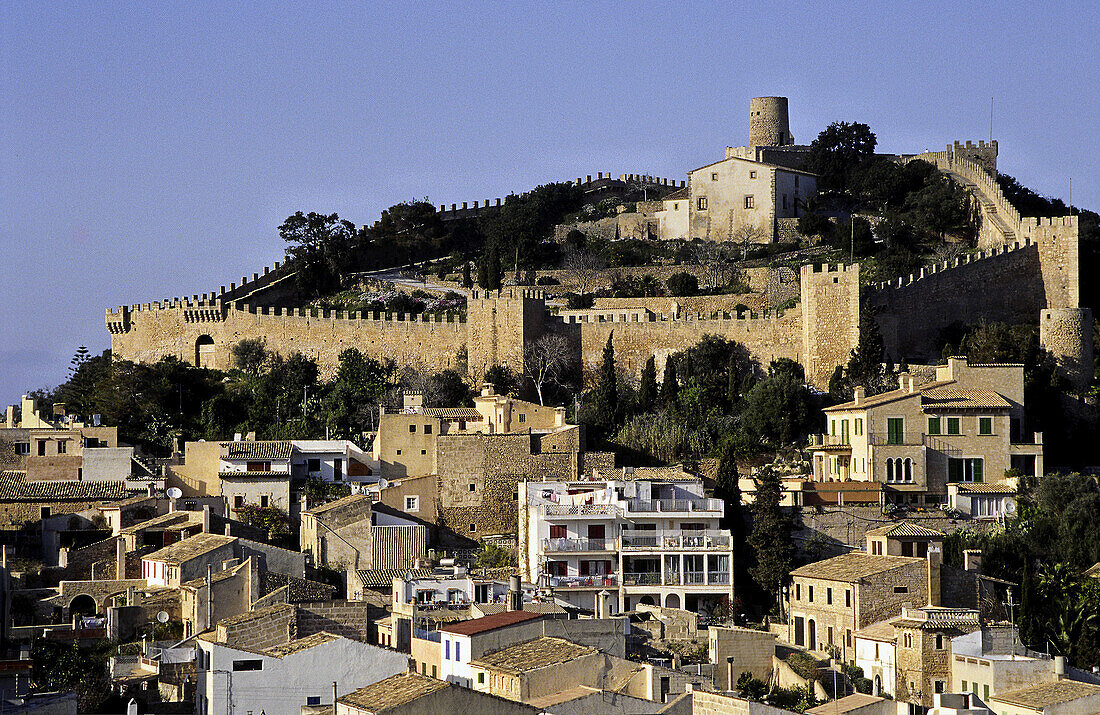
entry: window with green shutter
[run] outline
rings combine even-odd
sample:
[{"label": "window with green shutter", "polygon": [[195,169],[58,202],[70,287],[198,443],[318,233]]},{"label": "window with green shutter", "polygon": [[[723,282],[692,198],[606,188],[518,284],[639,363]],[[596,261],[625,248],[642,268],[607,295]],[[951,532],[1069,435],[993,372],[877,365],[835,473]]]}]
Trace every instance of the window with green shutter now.
[{"label": "window with green shutter", "polygon": [[941,425],[939,417],[928,417],[928,434],[933,435],[941,435]]},{"label": "window with green shutter", "polygon": [[899,417],[894,418],[887,418],[887,444],[897,445],[903,443],[904,429],[904,419]]},{"label": "window with green shutter", "polygon": [[957,435],[961,434],[960,421],[960,417],[946,417],[947,427],[947,435]]},{"label": "window with green shutter", "polygon": [[993,428],[992,417],[979,417],[979,435],[993,435]]}]

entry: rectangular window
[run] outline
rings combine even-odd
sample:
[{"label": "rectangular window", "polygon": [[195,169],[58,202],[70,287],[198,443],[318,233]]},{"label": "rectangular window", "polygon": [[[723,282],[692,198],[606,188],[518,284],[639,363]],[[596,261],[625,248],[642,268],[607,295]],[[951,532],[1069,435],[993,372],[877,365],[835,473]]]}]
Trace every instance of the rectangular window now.
[{"label": "rectangular window", "polygon": [[988,684],[983,684],[983,699],[988,702],[990,695],[990,688]]},{"label": "rectangular window", "polygon": [[471,492],[475,492],[476,490],[476,484],[472,483],[471,482],[468,486],[468,491]]},{"label": "rectangular window", "polygon": [[992,417],[979,417],[978,421],[979,425],[979,435],[993,435],[993,422]]},{"label": "rectangular window", "polygon": [[718,179],[719,174],[716,172],[712,172],[711,175],[711,180],[713,181],[717,181]]},{"label": "rectangular window", "polygon": [[46,456],[46,440],[38,440],[37,444],[38,450],[38,456]]},{"label": "rectangular window", "polygon": [[67,452],[67,440],[59,440],[57,443],[57,454],[63,454]]},{"label": "rectangular window", "polygon": [[801,584],[796,584],[795,593],[795,600],[800,602],[801,598]]},{"label": "rectangular window", "polygon": [[410,424],[409,427],[409,432],[412,433],[416,433],[416,425],[414,424]]},{"label": "rectangular window", "polygon": [[937,680],[934,684],[935,693],[943,694],[944,690],[944,681]]},{"label": "rectangular window", "polygon": [[557,539],[562,538],[566,538],[567,533],[565,525],[550,525],[550,538]]},{"label": "rectangular window", "polygon": [[419,512],[419,500],[418,496],[405,496],[405,511],[410,512]]},{"label": "rectangular window", "polygon": [[755,170],[750,170],[749,174],[749,178],[752,179],[756,179],[757,177],[757,171]]},{"label": "rectangular window", "polygon": [[321,696],[307,696],[307,706],[311,706],[313,707],[321,705]]},{"label": "rectangular window", "polygon": [[827,596],[826,601],[827,605],[831,605],[833,601],[832,594],[832,589],[827,587],[827,591],[826,596]]},{"label": "rectangular window", "polygon": [[902,444],[904,439],[904,418],[898,417],[887,418],[887,444],[896,445]]},{"label": "rectangular window", "polygon": [[263,662],[261,659],[251,659],[247,660],[234,660],[232,663],[232,671],[236,672],[241,671],[257,671],[262,670]]},{"label": "rectangular window", "polygon": [[460,642],[455,641],[454,645],[455,661],[461,661],[460,648]]},{"label": "rectangular window", "polygon": [[782,196],[782,206],[784,210],[788,209],[788,199],[787,194],[784,193]]},{"label": "rectangular window", "polygon": [[526,421],[526,415],[522,413],[519,416],[519,422],[521,423],[525,423]]},{"label": "rectangular window", "polygon": [[244,505],[244,499],[243,495],[234,495],[234,509],[241,509]]},{"label": "rectangular window", "polygon": [[846,589],[845,594],[845,606],[847,607],[851,607],[851,591]]},{"label": "rectangular window", "polygon": [[906,594],[909,592],[908,587],[904,586],[895,586],[892,591],[896,594]]},{"label": "rectangular window", "polygon": [[437,666],[433,664],[432,667],[432,678],[436,678],[438,677],[438,673]]},{"label": "rectangular window", "polygon": [[450,646],[451,644],[449,640],[444,642],[444,660],[450,660]]},{"label": "rectangular window", "polygon": [[697,200],[697,204],[698,210],[707,210],[707,197],[699,197]]},{"label": "rectangular window", "polygon": [[744,196],[744,209],[754,209],[754,196],[750,195]]},{"label": "rectangular window", "polygon": [[248,461],[246,464],[246,468],[247,472],[271,472],[271,463],[268,461]]},{"label": "rectangular window", "polygon": [[30,442],[15,442],[15,455],[30,455]]},{"label": "rectangular window", "polygon": [[849,444],[849,420],[845,419],[841,421],[841,444],[845,445]]},{"label": "rectangular window", "polygon": [[863,418],[855,418],[854,421],[854,434],[857,436],[863,436]]},{"label": "rectangular window", "polygon": [[814,592],[814,588],[812,585],[808,586],[808,602],[812,603],[814,599],[813,598]]},{"label": "rectangular window", "polygon": [[948,417],[946,420],[946,433],[949,435],[957,435],[961,434],[960,423],[960,417]]},{"label": "rectangular window", "polygon": [[429,424],[425,425],[424,426],[424,434],[428,435],[433,434],[433,426]]},{"label": "rectangular window", "polygon": [[321,460],[318,458],[311,458],[307,460],[307,471],[313,473],[319,472],[321,468]]},{"label": "rectangular window", "polygon": [[267,508],[269,505],[270,499],[269,495],[264,494],[260,496],[260,506],[263,508]]},{"label": "rectangular window", "polygon": [[927,429],[929,435],[941,435],[941,425],[939,417],[929,417],[928,420],[928,431]]},{"label": "rectangular window", "polygon": [[485,680],[485,676],[484,672],[479,672],[478,675],[477,682],[480,684],[484,684]]},{"label": "rectangular window", "polygon": [[961,684],[961,692],[963,692],[967,691],[968,687],[968,681],[962,679]]},{"label": "rectangular window", "polygon": [[948,458],[948,481],[953,483],[962,482],[983,482],[984,462],[983,458]]}]

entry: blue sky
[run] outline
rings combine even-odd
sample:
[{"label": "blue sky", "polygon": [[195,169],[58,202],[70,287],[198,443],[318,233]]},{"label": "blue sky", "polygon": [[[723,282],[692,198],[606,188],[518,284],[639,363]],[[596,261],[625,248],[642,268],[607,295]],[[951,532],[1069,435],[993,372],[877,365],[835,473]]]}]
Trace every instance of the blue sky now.
[{"label": "blue sky", "polygon": [[748,99],[760,95],[787,95],[795,139],[808,142],[832,120],[862,121],[872,126],[884,151],[940,149],[952,140],[989,138],[991,95],[1002,170],[1042,193],[1067,198],[1071,178],[1074,204],[1099,209],[1099,3],[796,3],[415,3],[30,3],[0,2],[0,268],[0,404],[14,401],[23,390],[59,383],[78,344],[98,352],[110,344],[102,318],[105,307],[211,291],[282,257],[276,227],[295,210],[335,212],[361,225],[395,202],[428,196],[435,204],[498,197],[539,184],[604,171],[678,177],[747,141]]}]

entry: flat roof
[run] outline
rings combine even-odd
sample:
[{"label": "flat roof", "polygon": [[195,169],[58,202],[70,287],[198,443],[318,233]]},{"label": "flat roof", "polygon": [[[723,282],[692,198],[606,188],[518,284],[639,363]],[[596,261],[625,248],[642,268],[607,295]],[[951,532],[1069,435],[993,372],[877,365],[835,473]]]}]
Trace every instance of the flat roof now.
[{"label": "flat roof", "polygon": [[543,618],[545,614],[522,611],[507,611],[499,614],[494,614],[449,625],[439,629],[444,632],[461,635],[473,635],[494,630],[527,621],[535,620]]}]

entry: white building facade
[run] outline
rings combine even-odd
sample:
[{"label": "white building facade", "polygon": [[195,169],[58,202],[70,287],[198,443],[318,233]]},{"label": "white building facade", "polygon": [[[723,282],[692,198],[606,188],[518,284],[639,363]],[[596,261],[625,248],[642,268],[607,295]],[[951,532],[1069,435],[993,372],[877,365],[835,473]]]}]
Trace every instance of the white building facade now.
[{"label": "white building facade", "polygon": [[732,555],[730,532],[718,528],[724,506],[721,500],[706,497],[701,481],[695,478],[679,480],[625,480],[562,482],[522,482],[519,486],[519,544],[520,568],[523,579],[553,590],[555,597],[578,607],[600,612],[599,593],[610,592],[615,610],[631,610],[640,604],[680,608],[707,613],[732,597],[731,577]]}]

